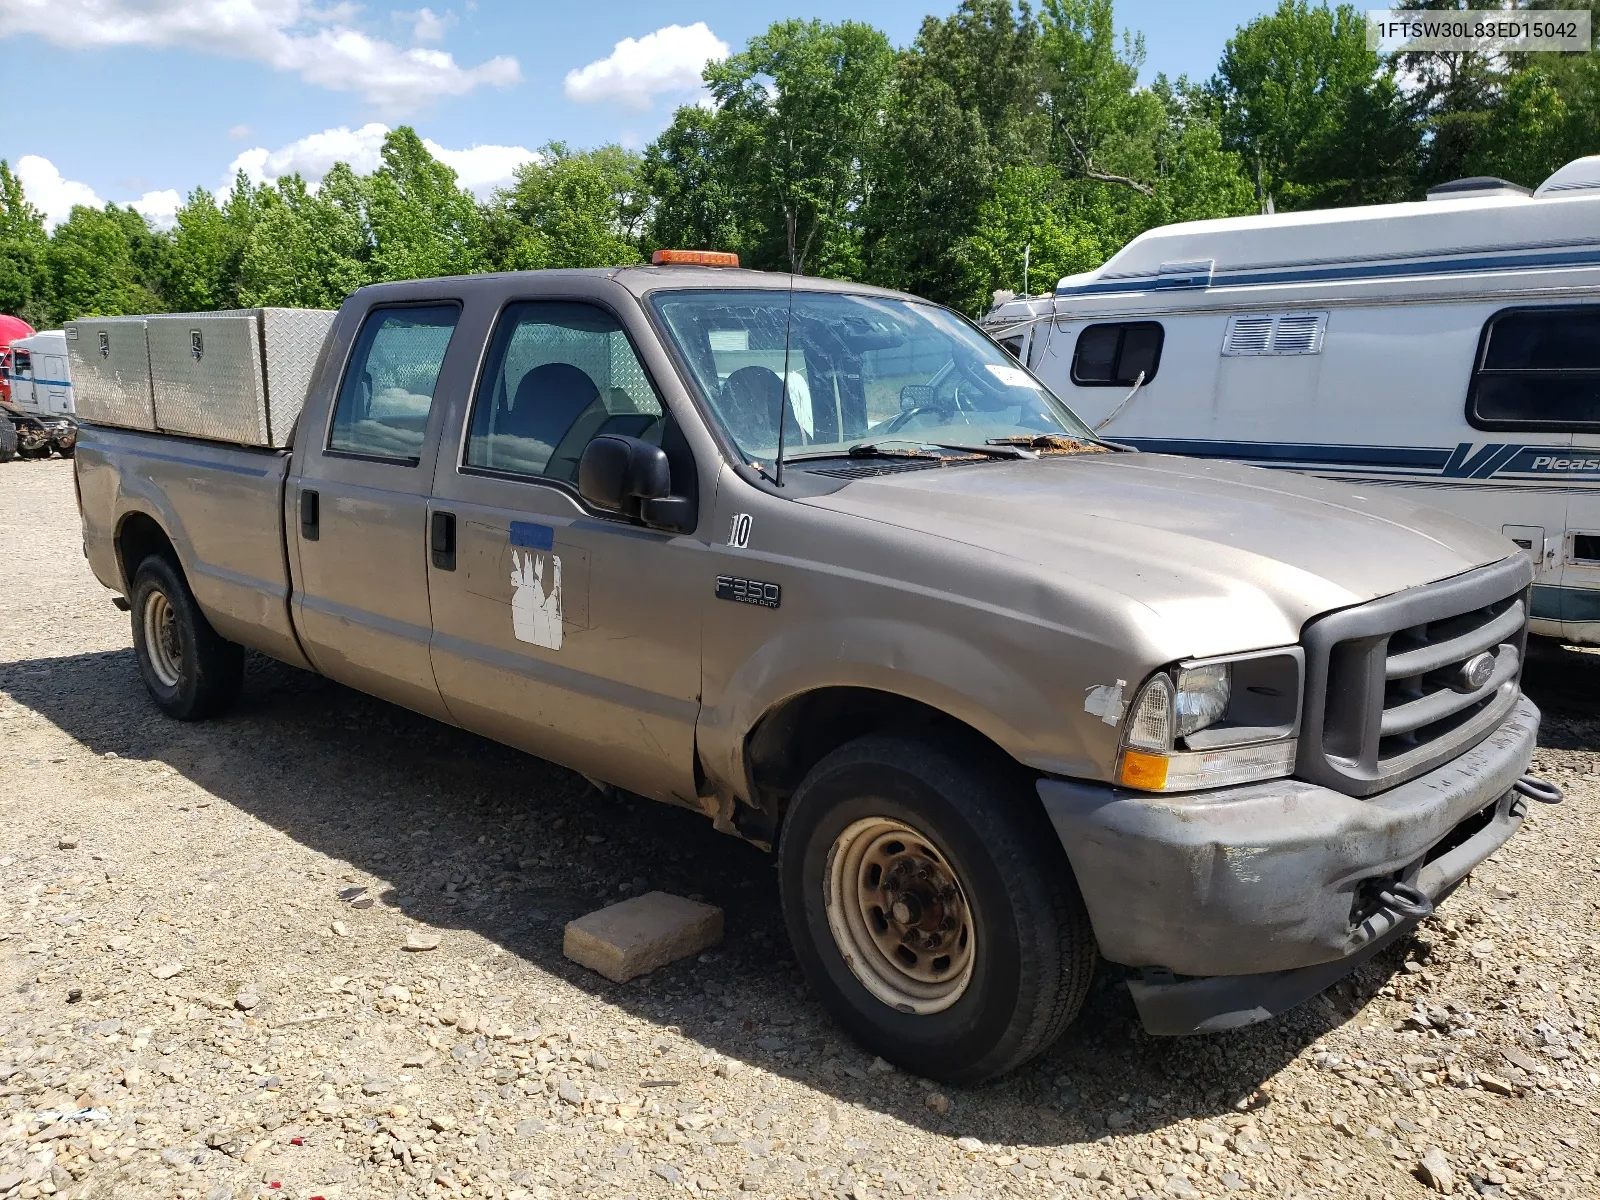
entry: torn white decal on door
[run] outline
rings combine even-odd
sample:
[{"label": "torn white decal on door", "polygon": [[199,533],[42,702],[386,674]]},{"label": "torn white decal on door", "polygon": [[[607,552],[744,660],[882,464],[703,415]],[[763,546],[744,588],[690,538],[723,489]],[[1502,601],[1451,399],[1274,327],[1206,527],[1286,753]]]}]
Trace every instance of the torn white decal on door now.
[{"label": "torn white decal on door", "polygon": [[554,650],[561,649],[563,627],[562,612],[562,570],[560,557],[552,553],[526,552],[513,550],[511,581],[514,589],[511,603],[514,635],[518,640]]}]

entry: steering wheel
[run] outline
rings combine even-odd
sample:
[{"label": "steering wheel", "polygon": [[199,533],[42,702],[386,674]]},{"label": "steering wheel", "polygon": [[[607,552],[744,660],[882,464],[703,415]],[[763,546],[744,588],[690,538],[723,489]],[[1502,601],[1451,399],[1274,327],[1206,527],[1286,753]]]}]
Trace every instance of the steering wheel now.
[{"label": "steering wheel", "polygon": [[920,414],[929,413],[939,416],[943,416],[942,410],[936,406],[917,406],[899,413],[896,417],[892,418],[885,428],[885,432],[891,433],[898,432],[914,417]]}]

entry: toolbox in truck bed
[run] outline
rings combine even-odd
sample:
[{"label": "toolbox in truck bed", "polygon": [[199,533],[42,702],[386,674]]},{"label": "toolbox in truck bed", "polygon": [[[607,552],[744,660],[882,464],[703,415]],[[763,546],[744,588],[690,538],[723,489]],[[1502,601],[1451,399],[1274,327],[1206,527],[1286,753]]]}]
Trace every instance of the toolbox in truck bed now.
[{"label": "toolbox in truck bed", "polygon": [[264,308],[205,313],[161,314],[135,319],[103,319],[70,324],[68,337],[74,380],[83,379],[79,408],[83,421],[164,432],[237,444],[286,448],[334,312],[326,310]]}]

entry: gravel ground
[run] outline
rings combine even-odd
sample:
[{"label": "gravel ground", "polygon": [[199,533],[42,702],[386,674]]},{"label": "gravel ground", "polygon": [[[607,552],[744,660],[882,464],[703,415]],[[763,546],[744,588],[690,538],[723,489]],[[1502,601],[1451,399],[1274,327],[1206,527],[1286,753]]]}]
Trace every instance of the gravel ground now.
[{"label": "gravel ground", "polygon": [[[1529,667],[1528,686],[1548,714],[1537,768],[1568,789],[1412,938],[1285,1019],[1233,1033],[1175,1041],[1144,1037],[1114,972],[1105,969],[1079,1022],[1044,1060],[980,1090],[943,1089],[874,1061],[841,1036],[804,989],[783,937],[769,860],[687,812],[599,795],[570,773],[268,661],[253,660],[240,708],[217,723],[185,726],[159,716],[137,678],[127,622],[81,560],[68,462],[0,466],[0,613],[0,1197],[665,1197],[680,1194],[790,1197],[1075,1196],[1417,1197],[1431,1192],[1538,1197],[1599,1196],[1600,994],[1600,655],[1551,649]],[[657,888],[706,898],[727,910],[723,948],[617,987],[561,958],[562,923],[628,893]]]}]

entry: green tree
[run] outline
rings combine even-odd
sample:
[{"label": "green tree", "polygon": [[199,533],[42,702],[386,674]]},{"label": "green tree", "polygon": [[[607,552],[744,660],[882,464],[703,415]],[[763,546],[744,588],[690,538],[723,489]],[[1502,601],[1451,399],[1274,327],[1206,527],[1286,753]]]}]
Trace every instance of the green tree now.
[{"label": "green tree", "polygon": [[1116,34],[1111,0],[1046,0],[1042,14],[1043,85],[1047,92],[1050,123],[1049,157],[1066,176],[1117,185],[1140,195],[1151,196],[1157,167],[1155,148],[1167,117],[1159,96],[1136,85],[1144,57],[1143,37]]},{"label": "green tree", "polygon": [[16,315],[38,326],[45,318],[45,299],[41,274],[41,258],[48,243],[42,214],[27,199],[21,182],[11,170],[7,161],[0,159],[0,312]]},{"label": "green tree", "polygon": [[873,181],[866,211],[866,267],[871,281],[916,292],[944,302],[968,305],[994,271],[989,265],[974,268],[975,259],[962,240],[972,234],[1006,167],[1030,164],[1048,135],[1040,103],[1039,28],[1027,5],[1016,7],[1008,0],[967,0],[947,19],[926,18],[913,45],[896,57],[882,136],[869,171]]},{"label": "green tree", "polygon": [[153,233],[137,211],[108,204],[103,210],[76,205],[66,221],[56,227],[43,256],[51,317],[58,322],[90,315],[117,315],[164,311],[165,306],[157,288],[167,269],[168,240]]},{"label": "green tree", "polygon": [[973,230],[957,247],[973,294],[962,298],[970,309],[982,308],[994,290],[1050,289],[1061,276],[1094,268],[1119,247],[1113,232],[1119,222],[1103,194],[1093,196],[1088,204],[1053,167],[1028,163],[1004,169],[990,197],[979,208]]},{"label": "green tree", "polygon": [[706,68],[705,78],[716,105],[716,140],[728,188],[749,218],[741,232],[748,240],[751,265],[822,274],[860,275],[862,265],[860,227],[855,215],[869,202],[867,166],[877,145],[893,54],[885,36],[873,27],[849,21],[834,25],[793,20],[776,23],[751,41],[743,52]]},{"label": "green tree", "polygon": [[1409,107],[1375,52],[1366,47],[1364,18],[1352,5],[1310,7],[1305,0],[1282,0],[1277,10],[1242,27],[1229,42],[1210,88],[1219,106],[1224,145],[1238,153],[1255,176],[1260,203],[1289,208],[1397,200],[1413,194],[1421,139]]},{"label": "green tree", "polygon": [[640,262],[642,229],[648,205],[642,157],[615,144],[577,153],[562,143],[551,143],[541,150],[537,159],[518,168],[514,185],[495,194],[486,210],[487,255],[498,269],[517,270],[562,267],[597,267]]},{"label": "green tree", "polygon": [[335,164],[316,193],[312,193],[297,173],[278,179],[275,190],[264,194],[261,214],[252,228],[241,260],[239,300],[244,307],[271,306],[337,308],[348,294],[368,281],[371,247],[362,216],[360,182],[346,164]]},{"label": "green tree", "polygon": [[233,291],[231,275],[237,262],[236,232],[210,190],[196,187],[176,213],[168,273],[162,290],[173,311],[206,311],[225,307]]},{"label": "green tree", "polygon": [[366,212],[373,243],[373,277],[384,281],[466,274],[481,269],[484,264],[481,216],[472,195],[457,186],[455,172],[432,156],[412,127],[402,126],[386,135],[382,150],[382,166],[365,182]]},{"label": "green tree", "polygon": [[729,168],[723,146],[725,125],[711,111],[698,105],[680,106],[668,127],[644,151],[640,177],[650,205],[645,241],[651,246],[744,251],[753,239],[745,234],[746,224],[734,172]]}]

